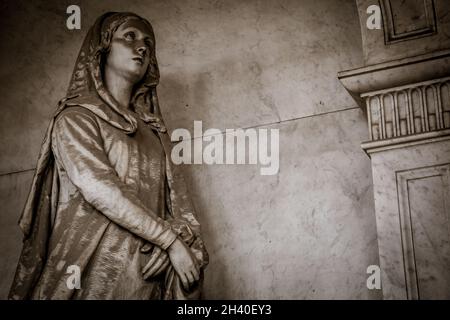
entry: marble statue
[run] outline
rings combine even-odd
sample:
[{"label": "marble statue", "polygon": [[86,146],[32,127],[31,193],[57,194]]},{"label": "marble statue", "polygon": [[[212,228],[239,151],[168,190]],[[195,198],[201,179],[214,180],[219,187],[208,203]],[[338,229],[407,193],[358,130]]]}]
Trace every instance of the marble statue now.
[{"label": "marble statue", "polygon": [[[23,248],[9,296],[10,299],[197,299],[201,297],[201,288],[208,257],[200,232],[200,227],[179,166],[174,165],[170,157],[171,144],[161,115],[156,92],[159,74],[155,53],[155,38],[149,22],[133,13],[107,13],[98,18],[87,34],[77,59],[66,97],[61,100],[50,124],[43,142],[29,196],[19,222],[24,235]],[[73,269],[79,270],[79,285],[72,286],[69,278]]]}]

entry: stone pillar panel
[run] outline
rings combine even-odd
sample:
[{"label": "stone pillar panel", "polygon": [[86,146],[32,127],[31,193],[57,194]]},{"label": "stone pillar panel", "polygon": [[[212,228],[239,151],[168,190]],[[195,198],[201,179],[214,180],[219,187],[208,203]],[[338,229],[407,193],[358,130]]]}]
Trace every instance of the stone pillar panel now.
[{"label": "stone pillar panel", "polygon": [[440,141],[429,140],[415,145],[401,144],[393,148],[380,149],[371,154],[374,185],[374,192],[382,282],[384,298],[391,299],[450,299],[450,293],[450,232],[450,183],[450,139],[448,135]]}]

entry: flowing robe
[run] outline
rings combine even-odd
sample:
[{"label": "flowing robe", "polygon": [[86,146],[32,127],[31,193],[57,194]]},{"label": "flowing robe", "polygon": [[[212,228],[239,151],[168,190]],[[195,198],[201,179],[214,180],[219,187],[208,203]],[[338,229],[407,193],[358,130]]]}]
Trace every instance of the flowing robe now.
[{"label": "flowing robe", "polygon": [[[165,250],[178,236],[188,244],[202,266],[207,260],[207,254],[200,239],[195,237],[188,225],[194,225],[198,222],[185,220],[180,225],[173,216],[173,205],[183,210],[183,202],[187,197],[185,193],[175,195],[169,188],[173,173],[160,137],[136,114],[137,130],[130,135],[115,124],[121,121],[121,117],[104,104],[78,106],[74,103],[59,113],[55,119],[51,133],[51,152],[54,158],[58,184],[57,200],[54,212],[50,218],[49,236],[42,270],[28,297],[34,299],[129,299],[198,298],[199,287],[193,288],[192,295],[182,289],[172,267],[161,276],[144,280],[142,270],[150,259],[151,250],[140,251],[145,244],[151,244]],[[81,288],[77,289],[67,284],[72,273],[68,272],[70,266],[80,267]],[[18,268],[15,281],[20,287],[21,277],[28,274],[26,268]],[[188,217],[192,217],[190,211],[182,210]],[[28,265],[34,263],[28,258]]]},{"label": "flowing robe", "polygon": [[[133,136],[129,136],[96,116],[86,109],[79,106],[65,109],[57,118],[52,133],[52,148],[56,161],[60,183],[59,199],[53,228],[50,237],[47,262],[32,297],[36,299],[62,298],[72,294],[72,298],[121,299],[133,298],[138,299],[161,298],[161,289],[158,281],[147,281],[143,279],[141,271],[146,259],[140,250],[146,240],[158,245],[165,250],[177,237],[164,220],[166,214],[165,161],[165,153],[157,135],[144,124],[143,120],[138,120],[138,129]],[[71,265],[79,266],[82,272],[81,289],[70,290],[67,285],[67,268]]]}]

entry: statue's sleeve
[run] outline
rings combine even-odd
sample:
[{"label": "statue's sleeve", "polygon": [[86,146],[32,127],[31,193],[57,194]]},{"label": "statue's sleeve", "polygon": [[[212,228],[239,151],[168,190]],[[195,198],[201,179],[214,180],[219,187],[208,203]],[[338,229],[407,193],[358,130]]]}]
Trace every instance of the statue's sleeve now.
[{"label": "statue's sleeve", "polygon": [[168,207],[173,219],[174,220],[170,221],[172,228],[185,243],[189,246],[199,262],[201,267],[205,267],[209,262],[209,256],[204,244],[201,233],[200,223],[198,221],[190,195],[182,172],[179,167],[174,166],[170,158],[166,154],[166,170],[169,193]]},{"label": "statue's sleeve", "polygon": [[172,230],[168,222],[160,218],[140,201],[135,190],[128,185],[121,181],[111,164],[105,152],[99,126],[96,121],[94,115],[76,110],[67,110],[56,119],[52,134],[52,147],[56,160],[67,173],[70,180],[78,189],[86,201],[112,221],[140,237],[166,250],[178,236]]}]

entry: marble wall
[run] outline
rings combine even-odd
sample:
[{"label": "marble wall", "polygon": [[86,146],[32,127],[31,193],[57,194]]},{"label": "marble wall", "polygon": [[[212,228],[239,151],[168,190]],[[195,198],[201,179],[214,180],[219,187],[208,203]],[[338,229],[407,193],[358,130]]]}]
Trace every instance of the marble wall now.
[{"label": "marble wall", "polygon": [[[29,185],[42,137],[55,104],[64,94],[83,37],[97,16],[106,11],[134,11],[149,19],[155,28],[161,79],[159,96],[168,128],[192,128],[193,120],[203,120],[203,128],[275,128],[280,130],[280,170],[276,176],[261,176],[256,165],[186,165],[186,173],[203,228],[211,262],[206,272],[205,298],[249,299],[253,298],[322,299],[327,298],[376,299],[381,297],[380,291],[366,289],[366,267],[379,263],[374,210],[370,160],[360,148],[360,142],[369,139],[364,114],[337,80],[336,72],[361,66],[363,58],[358,12],[354,1],[315,0],[245,1],[114,1],[42,1],[16,1],[2,2],[0,22],[2,49],[0,53],[0,87],[2,115],[0,119],[0,153],[1,223],[1,270],[6,276],[0,281],[0,299],[6,296],[20,248],[20,235],[16,223]],[[79,3],[82,14],[82,29],[70,31],[65,28],[66,6]]]}]

